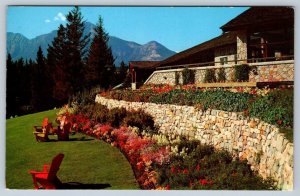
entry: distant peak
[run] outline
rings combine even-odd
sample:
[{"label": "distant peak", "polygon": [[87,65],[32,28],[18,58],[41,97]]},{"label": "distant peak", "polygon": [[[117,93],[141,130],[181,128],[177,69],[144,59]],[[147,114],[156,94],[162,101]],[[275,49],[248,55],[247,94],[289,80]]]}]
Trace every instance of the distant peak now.
[{"label": "distant peak", "polygon": [[150,44],[161,45],[161,44],[156,41],[155,42],[154,40],[149,42],[146,44]]}]

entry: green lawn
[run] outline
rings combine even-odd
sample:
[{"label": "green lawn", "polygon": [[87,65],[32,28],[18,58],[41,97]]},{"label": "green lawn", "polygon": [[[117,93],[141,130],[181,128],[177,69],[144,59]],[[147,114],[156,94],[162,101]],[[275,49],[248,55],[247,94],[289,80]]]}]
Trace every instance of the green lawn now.
[{"label": "green lawn", "polygon": [[[10,189],[33,189],[32,179],[28,171],[33,169],[38,170],[42,169],[43,164],[47,163],[51,163],[52,158],[59,153],[65,153],[64,159],[57,174],[63,183],[77,182],[69,187],[84,189],[100,189],[103,185],[108,184],[112,186],[105,189],[137,189],[139,188],[129,163],[119,150],[103,142],[81,134],[76,134],[71,137],[72,141],[57,141],[55,136],[49,136],[54,141],[36,143],[33,133],[33,125],[40,125],[44,117],[48,117],[54,123],[56,110],[43,112],[24,116],[13,119],[6,120],[6,187]],[[78,183],[81,183],[82,186],[78,187]]]}]

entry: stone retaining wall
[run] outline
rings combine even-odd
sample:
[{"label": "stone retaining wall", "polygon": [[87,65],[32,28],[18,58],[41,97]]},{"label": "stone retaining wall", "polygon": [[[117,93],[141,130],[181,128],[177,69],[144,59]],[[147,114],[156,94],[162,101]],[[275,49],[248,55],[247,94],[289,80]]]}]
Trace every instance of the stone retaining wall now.
[{"label": "stone retaining wall", "polygon": [[252,82],[268,82],[287,81],[294,81],[294,65],[293,63],[283,64],[268,64],[255,66],[254,62],[251,67],[252,67],[252,70],[249,75],[249,81]]},{"label": "stone retaining wall", "polygon": [[[267,82],[290,81],[294,81],[294,60],[288,60],[286,61],[263,62],[257,63],[250,63],[251,70],[249,74],[249,82]],[[175,72],[179,73],[180,77],[179,79],[179,83],[182,84],[182,69],[171,69],[169,70],[164,70],[154,71],[152,75],[148,78],[145,84],[164,84],[175,85]],[[203,83],[206,70],[209,69],[215,69],[216,77],[217,79],[217,73],[219,72],[220,68],[224,68],[226,76],[226,81],[231,82],[234,80],[234,65],[226,65],[222,66],[209,66],[205,67],[189,68],[195,70],[195,84]]]},{"label": "stone retaining wall", "polygon": [[245,118],[242,114],[233,112],[228,112],[217,110],[209,110],[205,111],[199,110],[191,106],[179,106],[175,105],[120,101],[106,98],[97,95],[95,102],[105,105],[110,109],[117,107],[123,107],[128,110],[135,109],[141,109],[154,117],[155,124],[159,127],[159,131],[163,134],[171,135],[173,137],[179,135],[183,135],[190,139],[196,139],[205,144],[212,145],[218,149],[224,149],[241,159],[245,159],[252,165],[252,169],[257,171],[263,178],[272,177],[278,182],[278,187],[285,190],[289,190],[293,189],[293,144],[286,139],[276,126],[268,124],[258,119],[253,119]]}]

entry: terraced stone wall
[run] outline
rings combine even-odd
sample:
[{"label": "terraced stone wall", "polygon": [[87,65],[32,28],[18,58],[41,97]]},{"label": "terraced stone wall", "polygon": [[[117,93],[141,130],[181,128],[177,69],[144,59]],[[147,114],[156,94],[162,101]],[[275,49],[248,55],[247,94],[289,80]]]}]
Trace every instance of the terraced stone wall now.
[{"label": "terraced stone wall", "polygon": [[289,142],[279,131],[277,127],[256,119],[245,118],[241,113],[220,111],[221,110],[211,110],[203,111],[191,106],[181,106],[175,105],[120,101],[106,98],[97,95],[95,102],[105,105],[110,109],[117,107],[123,107],[128,110],[135,109],[141,109],[153,116],[156,124],[159,128],[160,133],[175,137],[179,135],[185,136],[190,139],[196,139],[205,144],[212,145],[218,149],[224,149],[241,159],[245,159],[252,165],[252,169],[257,171],[263,178],[272,177],[278,182],[278,187],[285,190],[289,190],[293,189],[293,143]]}]

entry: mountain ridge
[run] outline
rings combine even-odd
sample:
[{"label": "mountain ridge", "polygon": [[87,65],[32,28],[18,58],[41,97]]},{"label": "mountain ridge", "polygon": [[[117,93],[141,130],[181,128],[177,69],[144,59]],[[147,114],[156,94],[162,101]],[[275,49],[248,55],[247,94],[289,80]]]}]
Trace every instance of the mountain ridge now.
[{"label": "mountain ridge", "polygon": [[[112,48],[112,52],[115,59],[115,65],[118,66],[122,60],[126,63],[129,61],[140,61],[144,60],[155,61],[159,61],[167,58],[177,53],[171,50],[170,50],[158,42],[154,40],[150,41],[145,44],[140,44],[133,41],[128,41],[120,38],[116,36],[109,36],[108,45]],[[36,38],[29,39],[25,36],[20,33],[7,32],[7,53],[10,53],[14,60],[21,58],[26,59],[35,59],[37,50],[40,45],[45,57],[47,54],[48,43],[50,45],[57,33],[57,30],[53,30],[47,34],[43,34],[35,37]],[[91,41],[94,34],[94,30],[95,25],[89,22],[85,22],[85,28],[84,35],[90,34]],[[27,50],[30,48],[32,50]]]}]

